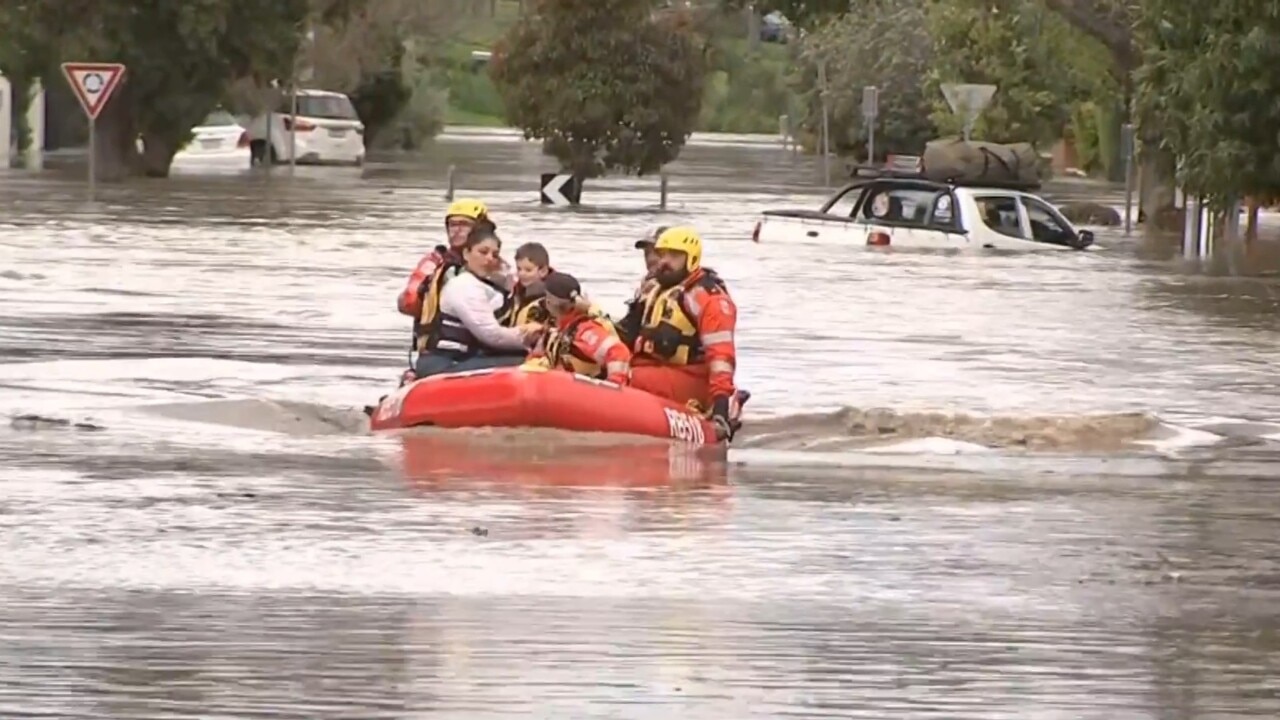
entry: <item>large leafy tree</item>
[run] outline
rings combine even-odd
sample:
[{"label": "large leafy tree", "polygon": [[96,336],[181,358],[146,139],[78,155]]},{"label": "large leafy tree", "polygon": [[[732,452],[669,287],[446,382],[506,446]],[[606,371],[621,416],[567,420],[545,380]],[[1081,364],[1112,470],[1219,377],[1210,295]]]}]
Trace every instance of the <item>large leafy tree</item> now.
[{"label": "large leafy tree", "polygon": [[523,129],[527,138],[543,139],[549,152],[567,169],[592,177],[612,170],[641,174],[654,172],[678,156],[699,115],[705,72],[704,45],[686,12],[658,10],[653,0],[539,0],[497,45],[490,70],[503,99],[509,122]]},{"label": "large leafy tree", "polygon": [[[190,129],[217,105],[230,81],[243,76],[288,77],[308,13],[308,0],[275,0],[269,3],[230,2],[226,0],[136,0],[127,3],[98,0],[7,0],[0,4],[0,36],[13,46],[9,53],[23,58],[23,71],[37,72],[46,83],[65,81],[58,77],[57,63],[68,61],[123,62],[127,67],[126,82],[120,86],[96,123],[97,168],[102,179],[117,179],[138,170],[154,176],[166,176],[175,151],[190,138]],[[140,135],[145,148],[140,155],[134,147]]]},{"label": "large leafy tree", "polygon": [[1178,178],[1188,192],[1205,197],[1220,209],[1249,194],[1275,195],[1280,186],[1280,77],[1275,70],[1280,66],[1280,5],[1262,0],[1217,0],[1211,4],[1183,0],[1146,0],[1139,28],[1143,62],[1137,75],[1139,111],[1162,129],[1162,145],[1180,160]]},{"label": "large leafy tree", "polygon": [[478,0],[311,0],[320,21],[315,24],[314,41],[305,44],[298,62],[312,70],[316,86],[349,93],[366,127],[365,141],[372,146],[388,128],[409,131],[415,143],[443,127],[446,97],[432,80],[429,49],[437,47],[477,9]]},{"label": "large leafy tree", "polygon": [[821,98],[818,67],[824,64],[827,86],[827,100],[832,150],[864,156],[867,132],[861,111],[862,87],[871,85],[880,88],[876,154],[919,152],[935,132],[930,116],[932,106],[924,94],[925,78],[933,61],[930,41],[925,23],[927,0],[863,0],[854,10],[828,20],[804,37],[795,79],[806,112],[800,120],[801,137],[808,145],[817,145],[821,124]]},{"label": "large leafy tree", "polygon": [[1096,60],[1107,53],[1094,40],[1078,33],[1061,17],[1049,11],[1040,0],[953,0],[929,3],[928,26],[935,56],[928,75],[927,92],[934,106],[933,118],[944,133],[959,133],[962,122],[948,107],[940,88],[943,83],[977,83],[997,85],[997,94],[976,122],[975,135],[999,142],[1051,143],[1061,137],[1075,103],[1113,93],[1113,83],[1109,75],[1109,63]]}]

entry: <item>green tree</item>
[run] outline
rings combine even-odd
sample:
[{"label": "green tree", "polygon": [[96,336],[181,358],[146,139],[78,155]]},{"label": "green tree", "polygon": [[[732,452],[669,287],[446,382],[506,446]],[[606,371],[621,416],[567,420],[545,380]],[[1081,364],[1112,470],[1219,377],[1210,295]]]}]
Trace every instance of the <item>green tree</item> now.
[{"label": "green tree", "polygon": [[1098,41],[1110,52],[1112,73],[1121,86],[1125,100],[1123,112],[1116,113],[1117,117],[1132,117],[1136,123],[1140,145],[1138,157],[1141,193],[1140,208],[1150,218],[1178,218],[1180,214],[1174,213],[1175,186],[1175,163],[1173,155],[1163,144],[1163,129],[1156,119],[1138,107],[1131,116],[1129,107],[1133,94],[1132,78],[1142,59],[1141,38],[1135,36],[1135,28],[1141,24],[1147,4],[1145,0],[1043,0],[1048,7],[1074,27]]},{"label": "green tree", "polygon": [[1280,126],[1280,75],[1280,50],[1275,39],[1280,33],[1280,14],[1274,4],[1258,0],[1220,0],[1204,4],[1180,0],[1146,0],[1139,27],[1142,64],[1137,75],[1139,112],[1162,129],[1162,146],[1179,158],[1178,180],[1188,192],[1203,196],[1220,209],[1248,194],[1273,195],[1280,190],[1280,150],[1277,146],[1277,130]]},{"label": "green tree", "polygon": [[[444,105],[427,61],[431,53],[463,20],[464,0],[312,0],[313,40],[303,44],[297,64],[310,71],[314,86],[349,94],[366,127],[366,145],[419,145],[443,126]],[[379,141],[384,129],[394,126],[393,140]],[[465,2],[474,11],[475,2]]]},{"label": "green tree", "polygon": [[[307,0],[278,0],[264,4],[210,0],[113,2],[101,0],[8,0],[0,5],[0,35],[35,66],[45,83],[63,82],[56,64],[67,61],[121,62],[127,66],[126,78],[98,119],[95,134],[99,176],[114,180],[138,170],[153,176],[166,176],[175,151],[190,138],[190,129],[216,106],[231,80],[244,76],[288,77],[308,10]],[[140,135],[145,149],[139,156],[134,144]]]},{"label": "green tree", "polygon": [[876,137],[877,156],[892,153],[918,153],[936,132],[929,116],[932,108],[923,91],[926,76],[933,59],[925,22],[927,0],[863,0],[857,9],[827,21],[804,38],[794,81],[805,113],[799,122],[801,139],[808,145],[816,148],[821,128],[821,98],[818,85],[818,64],[825,63],[831,147],[842,154],[865,155],[866,130],[861,111],[862,88],[869,85],[879,87],[879,116]]},{"label": "green tree", "polygon": [[705,72],[703,40],[692,31],[692,17],[681,11],[656,12],[654,0],[541,0],[498,42],[490,67],[512,125],[522,128],[527,138],[544,139],[548,152],[558,158],[564,168],[592,177],[614,169],[642,174],[654,172],[677,157],[699,116]]},{"label": "green tree", "polygon": [[[41,43],[33,35],[35,29],[19,21],[26,8],[20,5],[0,5],[0,38],[5,38],[0,43],[0,75],[4,75],[12,84],[12,108],[0,108],[11,112],[15,126],[19,150],[25,150],[31,139],[26,117],[30,104],[31,89],[34,82],[40,78],[43,69],[49,65],[49,57]],[[8,138],[1,139],[7,142]]]},{"label": "green tree", "polygon": [[773,44],[751,50],[749,44],[737,37],[729,38],[722,37],[714,42],[709,58],[708,73],[698,130],[717,132],[746,133],[776,133],[779,128],[779,117],[789,112],[792,97],[788,83],[790,57],[785,46]]},{"label": "green tree", "polygon": [[1027,142],[1043,145],[1060,139],[1070,119],[1074,104],[1114,96],[1114,83],[1109,74],[1109,63],[1100,63],[1093,59],[1106,53],[1092,39],[1078,34],[1064,19],[1049,11],[1039,0],[950,0],[930,3],[927,17],[935,57],[926,87],[933,106],[933,119],[944,134],[960,134],[963,120],[951,111],[939,87],[945,83],[977,83],[997,85],[997,94],[975,123],[975,136],[999,142]]},{"label": "green tree", "polygon": [[[407,95],[383,132],[371,138],[366,129],[366,145],[374,147],[387,148],[415,150],[420,148],[443,128],[445,112],[448,104],[448,91],[445,79],[441,77],[410,48],[401,61],[401,66],[395,82],[397,87],[408,87]],[[364,101],[368,102],[383,95],[367,95],[359,94],[357,102]],[[366,110],[358,105],[362,118],[366,117]],[[378,112],[369,112],[370,117],[379,116]]]}]

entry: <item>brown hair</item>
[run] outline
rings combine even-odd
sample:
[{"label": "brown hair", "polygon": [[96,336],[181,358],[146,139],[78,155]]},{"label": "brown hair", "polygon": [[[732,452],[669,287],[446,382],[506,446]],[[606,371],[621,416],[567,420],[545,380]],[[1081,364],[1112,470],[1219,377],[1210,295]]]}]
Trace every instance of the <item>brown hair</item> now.
[{"label": "brown hair", "polygon": [[491,239],[497,243],[500,249],[502,242],[491,226],[484,224],[479,224],[472,228],[461,248],[463,250],[469,250],[483,242]]},{"label": "brown hair", "polygon": [[550,267],[549,253],[546,248],[542,244],[535,242],[529,242],[518,247],[515,253],[515,260],[527,260],[539,269]]}]

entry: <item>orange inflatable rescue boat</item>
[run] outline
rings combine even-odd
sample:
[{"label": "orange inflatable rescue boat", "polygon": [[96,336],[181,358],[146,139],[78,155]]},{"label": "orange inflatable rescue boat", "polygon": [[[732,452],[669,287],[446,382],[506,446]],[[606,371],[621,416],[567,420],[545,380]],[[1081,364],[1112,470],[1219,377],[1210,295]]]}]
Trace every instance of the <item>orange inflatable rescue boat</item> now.
[{"label": "orange inflatable rescue boat", "polygon": [[550,371],[534,367],[507,367],[432,376],[409,382],[368,410],[372,431],[386,431],[426,425],[443,428],[491,427],[548,428],[573,431],[633,434],[675,440],[698,445],[717,444],[714,423],[678,404],[637,389],[564,371]]}]

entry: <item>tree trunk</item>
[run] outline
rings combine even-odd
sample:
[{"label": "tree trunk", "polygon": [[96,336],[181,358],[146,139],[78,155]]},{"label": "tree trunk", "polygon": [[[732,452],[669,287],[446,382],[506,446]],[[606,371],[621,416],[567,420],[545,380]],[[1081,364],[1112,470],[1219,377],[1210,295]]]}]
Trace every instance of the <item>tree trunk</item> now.
[{"label": "tree trunk", "polygon": [[175,139],[154,133],[144,133],[142,137],[143,141],[143,151],[141,157],[141,169],[144,175],[155,178],[164,178],[169,176],[171,164],[178,149],[178,143]]},{"label": "tree trunk", "polygon": [[1105,128],[1100,127],[1099,130],[1106,133],[1109,141],[1106,146],[1106,155],[1103,159],[1108,180],[1112,182],[1124,182],[1125,161],[1122,141],[1123,131],[1122,126],[1127,120],[1126,104],[1122,101],[1117,101],[1098,114],[1098,119],[1101,126],[1105,122]]},{"label": "tree trunk", "polygon": [[128,84],[119,88],[100,113],[94,125],[95,159],[95,174],[98,181],[118,182],[133,174],[137,165],[137,156],[135,123],[127,96]]},{"label": "tree trunk", "polygon": [[1170,230],[1180,229],[1184,219],[1183,214],[1175,207],[1176,163],[1172,153],[1158,146],[1158,139],[1151,137],[1152,133],[1144,133],[1143,142],[1143,151],[1139,154],[1138,161],[1141,183],[1141,194],[1139,198],[1139,209],[1149,227]]}]

